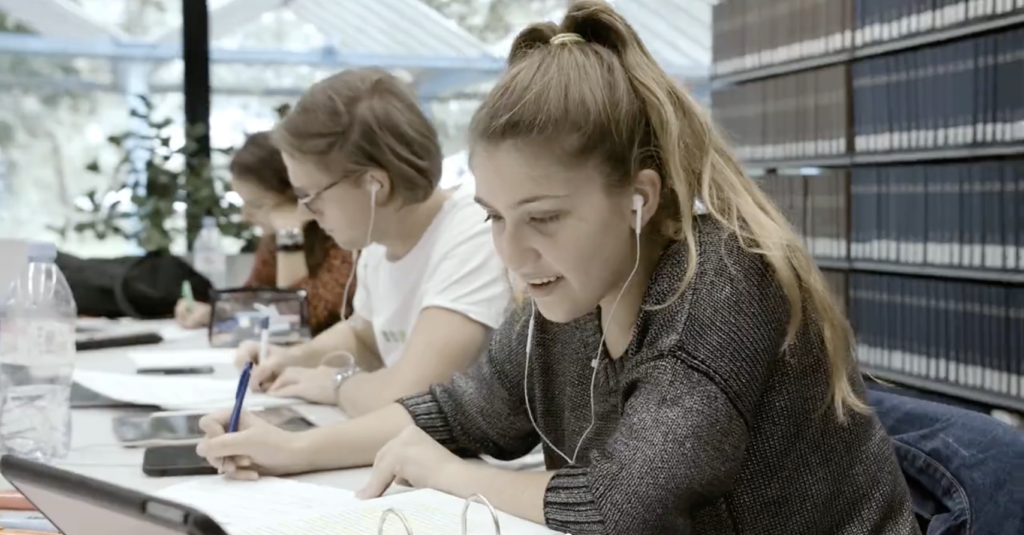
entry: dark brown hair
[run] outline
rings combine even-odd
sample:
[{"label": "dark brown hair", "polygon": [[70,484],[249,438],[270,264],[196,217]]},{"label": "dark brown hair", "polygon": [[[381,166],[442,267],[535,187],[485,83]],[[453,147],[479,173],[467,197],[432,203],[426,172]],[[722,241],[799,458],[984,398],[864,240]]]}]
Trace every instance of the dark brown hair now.
[{"label": "dark brown hair", "polygon": [[[250,183],[284,199],[286,202],[297,205],[297,198],[289,181],[287,169],[280,152],[272,143],[269,130],[250,135],[242,146],[234,152],[229,168],[234,179]],[[308,272],[312,277],[316,274],[326,260],[332,240],[315,221],[310,221],[303,227],[304,239],[304,252],[306,259]]]},{"label": "dark brown hair", "polygon": [[443,157],[436,130],[421,110],[414,94],[409,87],[387,71],[375,68],[361,68],[346,70],[318,82],[309,88],[296,105],[273,130],[273,142],[286,153],[298,159],[308,160],[324,171],[341,179],[351,179],[371,169],[380,169],[387,173],[392,183],[393,196],[403,203],[419,203],[430,197],[440,181]]},{"label": "dark brown hair", "polygon": [[692,281],[698,260],[692,207],[698,195],[710,215],[736,235],[745,249],[766,258],[788,298],[791,312],[786,344],[792,342],[803,319],[805,297],[819,322],[828,349],[831,401],[840,420],[849,408],[865,413],[869,408],[855,395],[848,376],[853,358],[853,332],[832,298],[827,285],[789,223],[764,192],[748,177],[700,105],[661,69],[634,30],[608,3],[598,0],[574,0],[561,23],[539,23],[522,30],[513,43],[506,72],[479,107],[471,122],[471,144],[520,141],[558,150],[569,160],[602,164],[609,187],[619,189],[631,186],[638,170],[655,169],[663,179],[662,203],[656,215],[657,230],[676,240],[685,241],[690,259],[679,293]]}]

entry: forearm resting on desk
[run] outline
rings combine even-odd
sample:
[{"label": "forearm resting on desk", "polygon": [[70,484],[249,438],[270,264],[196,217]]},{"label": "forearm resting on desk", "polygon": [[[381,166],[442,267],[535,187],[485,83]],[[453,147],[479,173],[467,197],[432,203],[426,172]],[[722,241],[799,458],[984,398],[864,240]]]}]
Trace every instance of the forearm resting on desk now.
[{"label": "forearm resting on desk", "polygon": [[545,524],[544,503],[547,487],[554,473],[547,471],[536,472],[532,471],[517,472],[477,462],[464,462],[447,477],[443,488],[437,490],[465,499],[476,494],[483,496],[496,508],[502,511],[539,524]]},{"label": "forearm resting on desk", "polygon": [[412,418],[404,407],[397,403],[392,403],[384,408],[362,417],[334,425],[301,432],[300,446],[298,454],[309,461],[309,471],[319,471],[368,466],[372,465],[379,450],[396,437],[407,427],[415,425]]},{"label": "forearm resting on desk", "polygon": [[442,308],[428,307],[421,312],[397,362],[391,367],[371,373],[361,373],[351,377],[341,384],[337,397],[339,406],[351,416],[358,416],[381,408],[402,398],[426,392],[431,385],[450,381],[454,374],[467,368],[479,358],[485,347],[488,337],[488,328],[463,314]]},{"label": "forearm resting on desk", "polygon": [[361,369],[374,370],[380,368],[380,358],[375,349],[362,340],[358,331],[363,328],[362,324],[370,325],[363,319],[357,316],[353,316],[332,326],[313,339],[295,349],[304,365],[312,367],[320,365],[325,357],[335,352],[347,352],[355,358],[356,363]]}]

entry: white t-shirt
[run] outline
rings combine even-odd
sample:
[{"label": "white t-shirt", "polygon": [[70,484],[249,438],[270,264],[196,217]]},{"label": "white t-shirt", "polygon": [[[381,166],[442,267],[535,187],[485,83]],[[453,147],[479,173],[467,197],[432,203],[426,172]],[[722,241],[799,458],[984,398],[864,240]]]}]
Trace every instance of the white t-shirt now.
[{"label": "white t-shirt", "polygon": [[504,268],[494,248],[489,224],[485,220],[486,214],[469,195],[452,193],[419,241],[410,252],[396,262],[386,260],[384,246],[375,244],[363,249],[357,264],[357,286],[353,301],[354,313],[372,323],[378,348],[384,364],[389,367],[397,362],[421,311],[429,307],[445,308],[464,315],[492,329],[500,325],[509,306],[511,295]]}]

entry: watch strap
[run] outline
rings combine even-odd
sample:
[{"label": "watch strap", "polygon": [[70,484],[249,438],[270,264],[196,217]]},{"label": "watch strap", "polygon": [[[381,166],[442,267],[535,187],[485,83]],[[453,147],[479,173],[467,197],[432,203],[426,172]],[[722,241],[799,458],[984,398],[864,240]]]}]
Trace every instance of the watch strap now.
[{"label": "watch strap", "polygon": [[357,366],[352,365],[347,367],[338,369],[335,373],[334,378],[334,389],[336,393],[345,381],[360,371]]},{"label": "watch strap", "polygon": [[301,229],[279,229],[275,234],[276,247],[278,251],[293,252],[303,250],[304,244],[304,235]]}]

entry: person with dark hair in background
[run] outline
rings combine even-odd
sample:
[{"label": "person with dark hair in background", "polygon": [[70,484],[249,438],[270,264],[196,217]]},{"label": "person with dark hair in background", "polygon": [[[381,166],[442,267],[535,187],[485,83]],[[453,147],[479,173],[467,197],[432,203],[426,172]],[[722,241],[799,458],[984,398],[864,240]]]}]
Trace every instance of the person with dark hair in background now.
[{"label": "person with dark hair in background", "polygon": [[[252,288],[269,287],[306,290],[308,298],[309,316],[313,334],[321,332],[350,314],[352,300],[345,298],[346,285],[354,293],[355,283],[349,281],[354,269],[352,253],[344,250],[320,227],[309,212],[299,206],[280,151],[272,144],[269,132],[260,132],[250,136],[234,155],[230,165],[233,189],[243,200],[242,217],[263,229],[263,236],[256,251],[253,269],[244,286]],[[207,303],[193,303],[191,307],[182,299],[175,308],[175,318],[184,328],[199,328],[209,324],[211,309]]]}]

